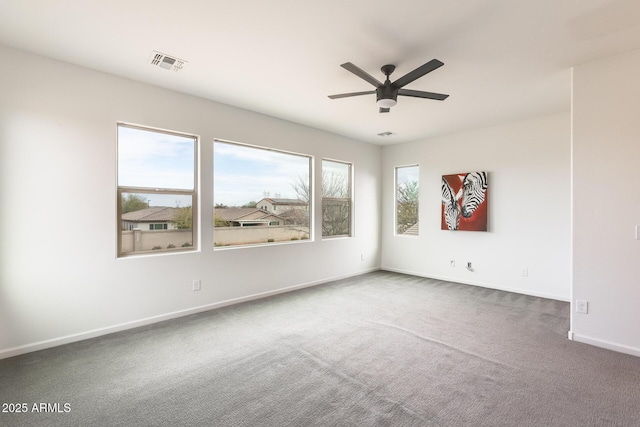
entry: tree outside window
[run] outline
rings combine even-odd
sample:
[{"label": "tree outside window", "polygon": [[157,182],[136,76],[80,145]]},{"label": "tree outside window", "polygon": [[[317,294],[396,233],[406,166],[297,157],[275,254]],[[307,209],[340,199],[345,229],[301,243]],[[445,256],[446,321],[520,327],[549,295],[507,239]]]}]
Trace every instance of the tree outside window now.
[{"label": "tree outside window", "polygon": [[408,234],[409,231],[417,229],[419,220],[419,168],[417,164],[412,166],[396,167],[396,235]]},{"label": "tree outside window", "polygon": [[352,208],[351,185],[351,175],[352,165],[349,163],[327,160],[322,160],[322,237],[341,236],[351,236],[351,212]]}]

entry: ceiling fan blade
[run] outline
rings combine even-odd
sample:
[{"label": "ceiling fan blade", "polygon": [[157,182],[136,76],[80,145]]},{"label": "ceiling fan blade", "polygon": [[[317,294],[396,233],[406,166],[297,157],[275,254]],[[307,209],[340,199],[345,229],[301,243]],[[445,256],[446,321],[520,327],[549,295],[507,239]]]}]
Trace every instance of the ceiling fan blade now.
[{"label": "ceiling fan blade", "polygon": [[377,88],[378,86],[382,86],[382,83],[372,76],[363,70],[348,61],[347,63],[341,64],[341,68],[342,67],[359,77],[368,82]]},{"label": "ceiling fan blade", "polygon": [[332,95],[327,96],[331,99],[335,99],[348,97],[357,96],[363,95],[374,94],[377,92],[375,91],[365,91],[361,92],[357,92],[340,94]]},{"label": "ceiling fan blade", "polygon": [[386,113],[390,112],[390,108],[384,108],[380,107],[379,109],[379,113]]},{"label": "ceiling fan blade", "polygon": [[432,59],[432,60],[426,63],[393,82],[392,86],[399,88],[401,88],[406,85],[421,77],[430,72],[444,65],[444,63],[436,59]]},{"label": "ceiling fan blade", "polygon": [[440,100],[441,101],[446,99],[450,95],[446,94],[435,93],[422,91],[403,89],[398,89],[398,95],[408,96],[420,98],[424,98],[436,100]]}]

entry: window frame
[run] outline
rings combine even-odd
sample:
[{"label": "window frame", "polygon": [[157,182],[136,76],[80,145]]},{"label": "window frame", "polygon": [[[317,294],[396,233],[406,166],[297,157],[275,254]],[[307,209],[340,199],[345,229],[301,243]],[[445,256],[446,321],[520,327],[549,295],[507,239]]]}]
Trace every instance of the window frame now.
[{"label": "window frame", "polygon": [[[116,255],[118,259],[152,255],[192,252],[199,250],[199,212],[198,205],[199,169],[200,137],[193,134],[118,121],[116,125],[116,186],[117,190],[116,209],[116,224],[117,240]],[[193,189],[172,189],[148,187],[126,186],[121,186],[119,182],[119,151],[120,147],[119,132],[120,127],[193,139],[194,148],[193,155]],[[123,194],[161,194],[191,197],[192,227],[192,238],[191,246],[184,246],[178,245],[174,248],[167,248],[160,251],[154,250],[127,252],[122,252],[122,200]],[[165,230],[152,230],[156,232]]]},{"label": "window frame", "polygon": [[[353,162],[344,161],[331,158],[323,158],[321,161],[321,175],[324,180],[324,162],[336,163],[348,166],[348,182],[347,187],[349,196],[346,198],[333,198],[324,196],[324,188],[320,188],[321,202],[321,231],[322,239],[350,238],[354,236],[354,215],[355,211],[354,194],[354,166]],[[344,200],[348,201],[349,206],[348,233],[346,234],[324,235],[324,213],[323,209],[325,200]],[[323,183],[321,183],[319,187],[323,187]]]}]

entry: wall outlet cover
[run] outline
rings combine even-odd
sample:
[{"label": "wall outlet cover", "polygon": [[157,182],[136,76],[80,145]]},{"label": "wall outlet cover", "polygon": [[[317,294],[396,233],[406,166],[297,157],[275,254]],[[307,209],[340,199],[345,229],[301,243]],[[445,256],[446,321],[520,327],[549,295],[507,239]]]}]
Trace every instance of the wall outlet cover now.
[{"label": "wall outlet cover", "polygon": [[584,300],[576,300],[576,305],[575,310],[577,313],[588,314],[588,301]]}]

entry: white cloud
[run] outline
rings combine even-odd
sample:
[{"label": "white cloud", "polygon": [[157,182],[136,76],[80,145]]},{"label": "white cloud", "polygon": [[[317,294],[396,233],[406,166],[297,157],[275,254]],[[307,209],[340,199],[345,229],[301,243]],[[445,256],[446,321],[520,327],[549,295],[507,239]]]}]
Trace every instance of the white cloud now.
[{"label": "white cloud", "polygon": [[191,138],[121,126],[118,129],[118,184],[122,186],[180,189],[192,189],[194,185],[194,174],[195,140]]},{"label": "white cloud", "polygon": [[291,184],[300,176],[309,177],[309,157],[227,143],[214,142],[214,203],[219,203],[231,206],[240,206],[252,201],[257,201],[263,198],[267,191],[271,197],[297,198]]}]

